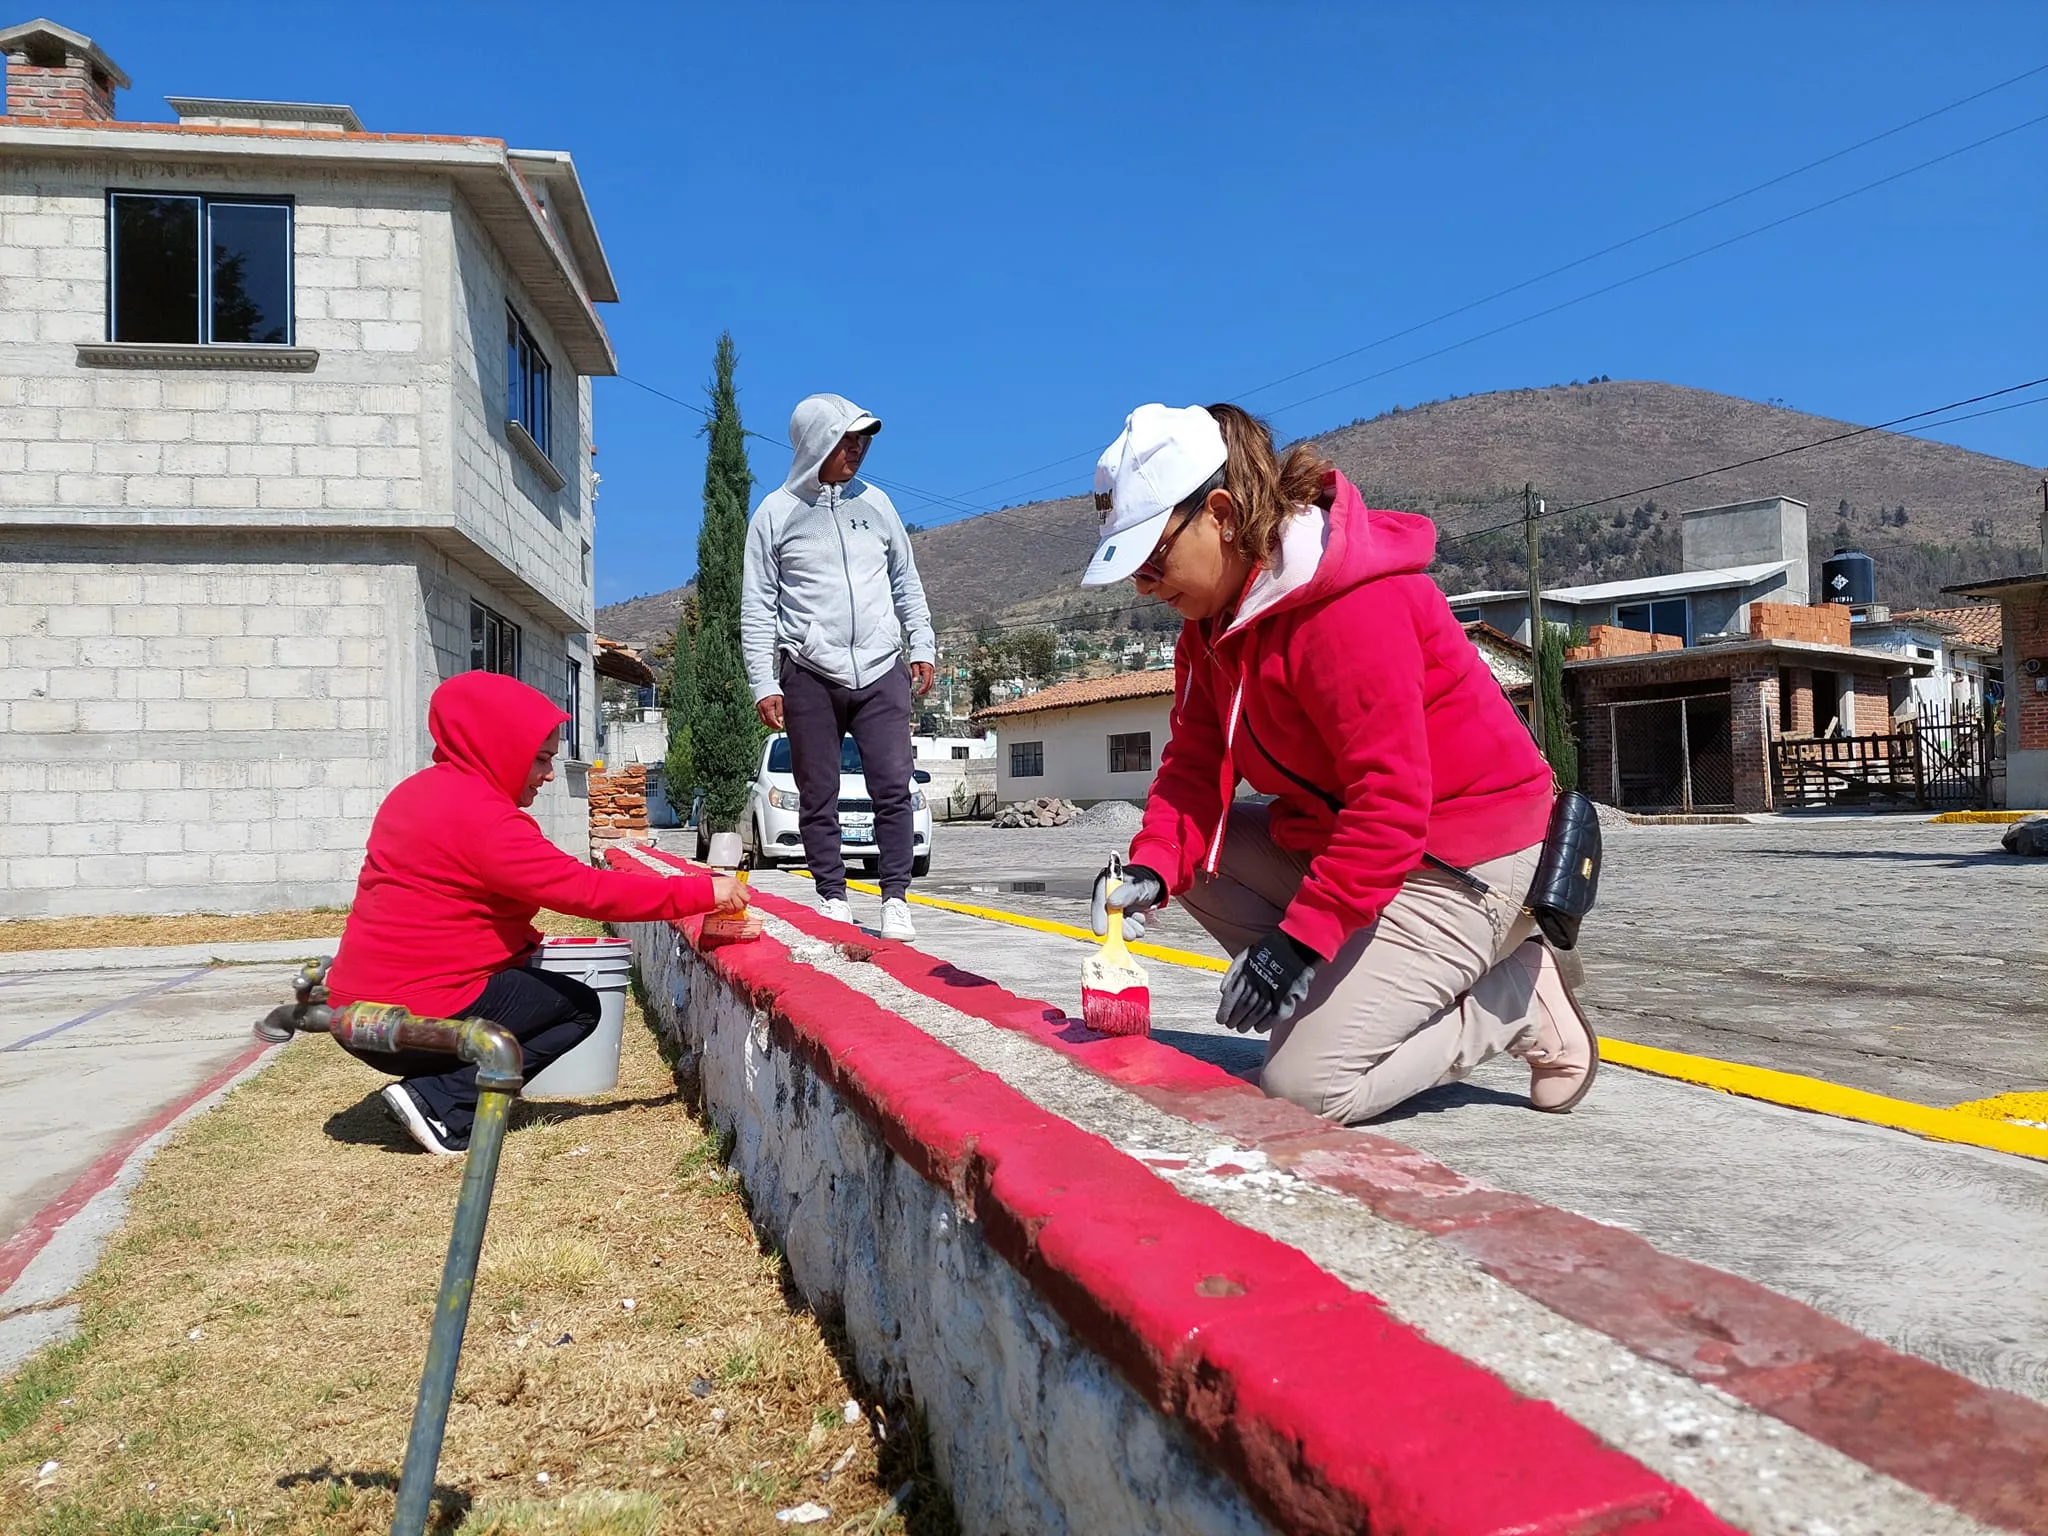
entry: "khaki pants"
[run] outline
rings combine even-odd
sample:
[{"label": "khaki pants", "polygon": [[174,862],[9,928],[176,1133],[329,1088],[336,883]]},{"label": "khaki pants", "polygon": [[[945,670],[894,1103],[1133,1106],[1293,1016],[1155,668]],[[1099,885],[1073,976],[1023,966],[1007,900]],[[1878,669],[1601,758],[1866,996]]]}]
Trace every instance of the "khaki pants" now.
[{"label": "khaki pants", "polygon": [[[1473,870],[1493,891],[1484,896],[1428,865],[1416,870],[1375,922],[1353,934],[1334,958],[1320,967],[1302,1006],[1270,1038],[1261,1083],[1265,1091],[1343,1124],[1361,1124],[1433,1086],[1462,1079],[1536,1023],[1532,972],[1514,956],[1537,929],[1522,907],[1540,852],[1540,843]],[[1309,856],[1281,850],[1272,843],[1264,805],[1238,804],[1232,810],[1215,880],[1201,878],[1178,900],[1235,957],[1279,925],[1311,861]]]}]

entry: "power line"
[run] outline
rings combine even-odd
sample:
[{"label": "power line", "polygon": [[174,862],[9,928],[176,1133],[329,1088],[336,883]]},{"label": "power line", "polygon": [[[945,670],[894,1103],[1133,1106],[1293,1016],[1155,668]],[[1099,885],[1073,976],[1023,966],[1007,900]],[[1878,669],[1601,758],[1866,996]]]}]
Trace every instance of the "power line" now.
[{"label": "power line", "polygon": [[[1587,264],[1771,188],[2048,71],[2048,64],[2041,64],[1754,185],[1566,263],[1363,345],[1229,397],[1237,401],[1371,350]],[[964,498],[1091,457],[1092,451],[1083,451],[976,486],[952,496],[931,498],[958,506]],[[1276,409],[1274,415],[1443,354],[1439,351]],[[1894,180],[2039,122],[2036,118],[1886,178]],[[1741,240],[1884,184],[1882,180],[1733,238]],[[1734,240],[1719,243],[1680,259],[1681,263],[1722,248]],[[1634,282],[1680,263],[1673,261],[1624,281]],[[1569,302],[1578,303],[1612,290],[1615,284]],[[1495,329],[1457,344],[1462,346],[1500,333]],[[1517,325],[1557,312],[1554,308],[1529,317]]]},{"label": "power line", "polygon": [[[1720,474],[1832,445],[1871,433],[1893,429],[1907,423],[2047,384],[2045,376],[1891,419],[1885,422],[1851,429],[1797,445],[1595,499],[1548,508],[1535,516],[1542,518],[1561,516],[1637,497]],[[1439,541],[1439,546],[1463,543],[1521,525],[1524,519],[1520,517]],[[1932,427],[1947,423],[1929,423]]]},{"label": "power line", "polygon": [[1771,231],[2044,122],[2048,122],[2047,112],[1850,190],[1544,308],[1345,383],[1327,388],[1274,409],[1268,414],[1279,415],[1540,320]]},{"label": "power line", "polygon": [[1691,211],[1440,314],[1262,384],[1230,398],[1238,403],[1254,395],[1362,354],[1585,265],[1712,213],[2043,73],[2048,73],[2048,64],[2040,64],[2028,70]]}]

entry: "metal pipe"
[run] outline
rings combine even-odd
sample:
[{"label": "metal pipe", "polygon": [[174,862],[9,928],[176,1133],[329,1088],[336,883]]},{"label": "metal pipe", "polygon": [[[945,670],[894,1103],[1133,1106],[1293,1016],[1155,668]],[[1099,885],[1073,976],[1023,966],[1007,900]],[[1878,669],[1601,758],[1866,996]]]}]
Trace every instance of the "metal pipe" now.
[{"label": "metal pipe", "polygon": [[421,1018],[396,1005],[357,1003],[337,1009],[328,1006],[324,962],[312,962],[295,981],[296,1003],[275,1009],[255,1027],[264,1039],[283,1040],[294,1032],[327,1032],[346,1047],[371,1051],[422,1050],[448,1053],[476,1066],[479,1099],[400,1479],[392,1536],[424,1536],[482,1243],[512,1100],[523,1086],[523,1056],[518,1040],[502,1027],[480,1019],[453,1020]]}]

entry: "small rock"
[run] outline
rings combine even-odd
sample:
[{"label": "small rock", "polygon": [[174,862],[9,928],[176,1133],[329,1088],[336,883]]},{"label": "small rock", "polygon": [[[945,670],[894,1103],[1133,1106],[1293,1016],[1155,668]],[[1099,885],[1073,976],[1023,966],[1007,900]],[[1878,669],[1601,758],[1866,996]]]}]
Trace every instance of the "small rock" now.
[{"label": "small rock", "polygon": [[693,1397],[701,1399],[709,1396],[713,1390],[713,1385],[708,1378],[700,1376],[693,1379],[688,1386]]},{"label": "small rock", "polygon": [[60,1468],[60,1462],[56,1460],[49,1460],[40,1467],[37,1475],[39,1480],[47,1480],[53,1477]]},{"label": "small rock", "polygon": [[573,1335],[569,1333],[565,1332],[554,1341],[550,1347],[562,1347],[573,1343]]},{"label": "small rock", "polygon": [[802,1504],[778,1511],[776,1517],[779,1523],[804,1525],[816,1523],[830,1518],[831,1508],[809,1501]]},{"label": "small rock", "polygon": [[630,1314],[635,1311],[637,1304],[635,1298],[623,1298],[620,1303],[623,1310]]},{"label": "small rock", "polygon": [[204,1332],[202,1328],[195,1327],[188,1332],[187,1338],[191,1341],[201,1341],[204,1337]]},{"label": "small rock", "polygon": [[713,1421],[721,1424],[726,1421],[728,1414],[726,1408],[720,1407],[712,1410],[711,1416]]},{"label": "small rock", "polygon": [[834,1462],[827,1472],[821,1477],[821,1481],[828,1481],[845,1470],[857,1453],[859,1447],[855,1445],[846,1448]]},{"label": "small rock", "polygon": [[844,1422],[848,1425],[854,1425],[860,1423],[862,1419],[862,1413],[859,1405],[856,1400],[850,1398],[843,1404],[842,1415]]},{"label": "small rock", "polygon": [[550,1476],[547,1472],[544,1471],[537,1473],[536,1478],[537,1484],[546,1485],[550,1482]]}]

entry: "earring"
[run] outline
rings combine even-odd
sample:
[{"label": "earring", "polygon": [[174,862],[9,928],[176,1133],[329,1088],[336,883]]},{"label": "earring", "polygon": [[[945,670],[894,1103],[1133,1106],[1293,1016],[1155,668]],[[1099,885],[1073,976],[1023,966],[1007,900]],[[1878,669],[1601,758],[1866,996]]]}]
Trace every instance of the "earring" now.
[{"label": "earring", "polygon": [[1234,542],[1235,530],[1230,528],[1225,528],[1222,532],[1222,537],[1225,542]]}]

